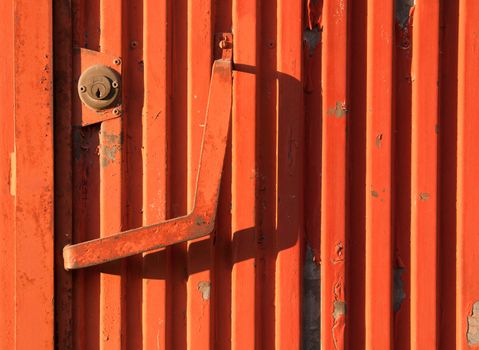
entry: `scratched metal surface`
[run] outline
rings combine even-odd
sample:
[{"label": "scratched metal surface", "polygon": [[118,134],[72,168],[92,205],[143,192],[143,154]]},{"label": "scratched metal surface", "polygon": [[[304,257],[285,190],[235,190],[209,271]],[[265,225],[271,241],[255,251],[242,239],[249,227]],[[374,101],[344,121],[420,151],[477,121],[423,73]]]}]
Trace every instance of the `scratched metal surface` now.
[{"label": "scratched metal surface", "polygon": [[[476,116],[479,46],[479,3],[474,0],[308,0],[300,1],[278,0],[107,0],[37,1],[35,8],[23,0],[0,2],[2,53],[0,57],[0,267],[0,348],[71,349],[320,349],[466,349],[479,347],[478,220],[479,120]],[[214,234],[209,237],[95,267],[70,272],[63,270],[62,247],[186,214],[192,207],[214,49],[214,34],[221,32],[234,33],[232,115]],[[75,110],[74,46],[122,57],[123,116],[80,128]]]}]

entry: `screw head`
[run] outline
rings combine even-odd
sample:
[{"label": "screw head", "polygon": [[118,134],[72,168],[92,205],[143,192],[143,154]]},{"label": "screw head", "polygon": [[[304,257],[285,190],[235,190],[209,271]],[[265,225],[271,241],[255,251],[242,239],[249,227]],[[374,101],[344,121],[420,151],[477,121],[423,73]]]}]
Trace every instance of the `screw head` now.
[{"label": "screw head", "polygon": [[112,83],[112,87],[116,89],[117,87],[118,89],[119,85],[117,81],[113,81]]},{"label": "screw head", "polygon": [[132,49],[133,47],[133,49],[136,48],[138,46],[138,42],[136,41],[131,41],[130,45]]},{"label": "screw head", "polygon": [[80,92],[85,93],[87,89],[86,88],[85,86],[81,86],[80,88]]},{"label": "screw head", "polygon": [[117,116],[121,115],[121,109],[119,108],[114,108],[112,112],[113,114]]},{"label": "screw head", "polygon": [[120,58],[115,58],[113,61],[114,64],[116,65],[120,65],[122,61],[121,60]]}]

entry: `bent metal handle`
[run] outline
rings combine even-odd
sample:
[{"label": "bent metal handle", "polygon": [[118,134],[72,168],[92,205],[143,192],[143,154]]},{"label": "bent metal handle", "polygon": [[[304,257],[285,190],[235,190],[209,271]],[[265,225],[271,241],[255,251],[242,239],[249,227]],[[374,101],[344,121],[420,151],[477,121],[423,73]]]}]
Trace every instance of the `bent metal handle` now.
[{"label": "bent metal handle", "polygon": [[202,143],[193,209],[188,215],[147,226],[76,244],[65,246],[63,250],[64,266],[67,270],[83,268],[100,264],[156,249],[177,243],[201,237],[210,234],[214,228],[218,201],[220,184],[227,139],[231,111],[232,75],[232,61],[220,59],[214,62],[213,67]]}]

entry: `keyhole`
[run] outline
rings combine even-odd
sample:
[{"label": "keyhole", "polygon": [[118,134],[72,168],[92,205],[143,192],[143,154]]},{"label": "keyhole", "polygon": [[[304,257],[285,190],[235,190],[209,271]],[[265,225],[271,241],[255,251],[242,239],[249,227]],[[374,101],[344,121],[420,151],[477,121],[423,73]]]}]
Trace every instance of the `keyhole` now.
[{"label": "keyhole", "polygon": [[95,93],[97,98],[101,98],[101,92],[99,88],[97,88],[96,93]]}]

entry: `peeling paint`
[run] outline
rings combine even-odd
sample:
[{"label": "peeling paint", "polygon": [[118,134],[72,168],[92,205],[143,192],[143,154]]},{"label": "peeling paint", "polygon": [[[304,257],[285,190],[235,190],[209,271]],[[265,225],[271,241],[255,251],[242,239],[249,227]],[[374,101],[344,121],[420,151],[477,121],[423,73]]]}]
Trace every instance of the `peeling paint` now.
[{"label": "peeling paint", "polygon": [[104,145],[100,147],[100,163],[102,167],[105,167],[114,162],[115,162],[117,153],[122,149],[119,145]]},{"label": "peeling paint", "polygon": [[419,194],[419,196],[420,200],[425,201],[430,199],[430,194],[426,192],[423,192]]},{"label": "peeling paint", "polygon": [[347,107],[346,109],[346,104],[345,102],[341,102],[337,101],[335,107],[328,108],[328,115],[338,117],[336,118],[341,118],[345,116],[348,112]]},{"label": "peeling paint", "polygon": [[104,132],[101,134],[102,144],[100,147],[100,163],[102,167],[106,167],[110,164],[115,162],[117,154],[121,151],[121,145],[123,141],[121,135],[111,134]]},{"label": "peeling paint", "polygon": [[200,281],[198,284],[198,290],[202,295],[203,300],[208,300],[210,299],[211,287],[211,282],[207,281]]},{"label": "peeling paint", "polygon": [[302,310],[302,350],[315,350],[320,348],[320,269],[314,258],[314,253],[309,244],[307,244],[305,254],[305,260],[303,270],[303,287]]},{"label": "peeling paint", "polygon": [[467,318],[467,341],[469,346],[474,346],[479,345],[479,301],[476,301],[473,305],[471,313]]},{"label": "peeling paint", "polygon": [[377,148],[381,148],[383,136],[382,132],[380,135],[379,133],[376,137],[376,146]]},{"label": "peeling paint", "polygon": [[334,287],[334,296],[332,318],[333,316],[332,335],[333,344],[335,350],[344,349],[345,327],[346,322],[345,318],[346,312],[346,304],[344,300],[344,278],[341,276],[339,276]]},{"label": "peeling paint", "polygon": [[346,305],[344,301],[335,300],[333,306],[333,317],[336,322],[338,320],[340,316],[344,316],[346,313]]},{"label": "peeling paint", "polygon": [[399,310],[403,302],[406,298],[406,294],[404,288],[404,283],[401,277],[404,272],[405,272],[404,268],[400,267],[396,267],[395,269],[394,267],[394,279],[393,300],[393,304],[394,312],[400,311]]}]

